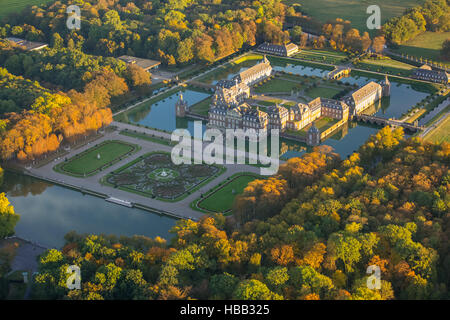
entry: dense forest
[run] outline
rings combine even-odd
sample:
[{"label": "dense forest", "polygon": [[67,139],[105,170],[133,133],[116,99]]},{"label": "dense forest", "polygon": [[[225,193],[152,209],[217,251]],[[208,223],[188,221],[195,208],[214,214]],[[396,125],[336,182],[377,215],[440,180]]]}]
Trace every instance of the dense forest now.
[{"label": "dense forest", "polygon": [[[65,246],[60,250],[51,249],[41,256],[33,294],[35,298],[104,299],[351,299],[448,299],[450,280],[450,243],[448,238],[450,225],[450,145],[425,143],[418,138],[405,139],[402,130],[386,127],[370,138],[357,152],[342,161],[328,148],[320,147],[304,157],[292,159],[282,166],[277,176],[252,182],[236,200],[233,216],[204,216],[200,221],[180,220],[173,229],[174,236],[169,242],[160,238],[151,239],[140,236],[119,238],[114,236],[67,234]],[[70,265],[77,265],[81,267],[82,289],[70,291],[66,288],[66,268]],[[366,269],[370,264],[381,268],[381,290],[368,290]]]},{"label": "dense forest", "polygon": [[[0,29],[0,37],[13,36],[50,43],[55,41],[69,48],[78,48],[90,53],[107,57],[126,54],[157,59],[168,65],[185,64],[195,61],[211,62],[239,50],[244,46],[254,46],[257,40],[281,43],[289,40],[289,34],[281,30],[286,10],[291,11],[278,0],[265,0],[257,2],[247,1],[217,0],[213,1],[205,0],[137,1],[132,2],[116,0],[86,1],[76,1],[69,0],[55,2],[40,8],[34,7],[16,15],[9,15]],[[70,30],[65,26],[67,18],[66,7],[72,4],[81,6],[81,30]]]}]

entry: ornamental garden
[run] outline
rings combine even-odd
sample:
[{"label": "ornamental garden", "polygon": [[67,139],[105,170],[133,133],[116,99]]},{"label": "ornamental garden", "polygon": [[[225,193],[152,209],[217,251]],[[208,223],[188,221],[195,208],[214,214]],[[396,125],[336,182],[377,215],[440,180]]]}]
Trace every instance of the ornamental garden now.
[{"label": "ornamental garden", "polygon": [[153,152],[139,157],[126,165],[110,173],[102,179],[102,183],[125,191],[165,201],[179,201],[205,184],[221,174],[226,170],[222,166],[199,164],[186,165],[188,164],[177,165],[173,164],[169,153],[159,152]]}]

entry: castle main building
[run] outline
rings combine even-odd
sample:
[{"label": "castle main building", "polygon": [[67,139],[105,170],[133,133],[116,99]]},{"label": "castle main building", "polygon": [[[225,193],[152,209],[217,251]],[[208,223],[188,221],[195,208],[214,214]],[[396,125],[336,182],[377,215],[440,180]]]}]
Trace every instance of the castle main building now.
[{"label": "castle main building", "polygon": [[384,97],[391,95],[390,94],[391,85],[386,75],[385,80],[379,83],[372,81],[362,87],[361,87],[348,96],[345,97],[344,100],[350,108],[351,115],[355,115],[360,113]]}]

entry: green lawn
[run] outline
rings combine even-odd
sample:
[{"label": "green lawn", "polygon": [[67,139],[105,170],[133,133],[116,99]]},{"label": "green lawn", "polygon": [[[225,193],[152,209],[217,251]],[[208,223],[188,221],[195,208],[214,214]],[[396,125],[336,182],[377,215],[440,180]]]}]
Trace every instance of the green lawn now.
[{"label": "green lawn", "polygon": [[300,87],[299,83],[298,83],[291,81],[279,79],[272,79],[261,85],[255,86],[254,92],[259,93],[281,92],[291,92],[291,90],[295,89],[299,89]]},{"label": "green lawn", "polygon": [[[87,176],[94,175],[104,167],[109,166],[118,161],[122,157],[133,152],[136,152],[139,148],[138,146],[119,141],[106,141],[91,148],[56,166],[55,165],[55,170],[74,176]],[[98,155],[100,155],[100,159],[98,159]]]},{"label": "green lawn", "polygon": [[362,62],[365,63],[374,65],[378,66],[382,66],[400,69],[410,70],[416,68],[416,67],[412,65],[388,58],[389,59],[382,59],[378,60],[374,59],[363,59]]},{"label": "green lawn", "polygon": [[389,66],[382,63],[373,63],[378,61],[374,60],[367,60],[367,62],[362,62],[356,63],[356,67],[360,69],[368,70],[374,72],[386,73],[392,75],[404,76],[407,77],[411,75],[411,70],[406,69],[397,67]]},{"label": "green lawn", "polygon": [[[322,117],[320,118],[315,120],[314,123],[317,128],[322,132],[326,130],[338,122],[339,120],[326,117]],[[287,131],[288,134],[296,135],[300,137],[305,137],[309,129],[311,128],[312,124],[310,124],[298,131],[290,130]]]},{"label": "green lawn", "polygon": [[307,60],[320,62],[324,63],[335,64],[339,64],[343,62],[347,57],[348,56],[344,53],[339,52],[335,51],[319,50],[310,50],[302,49],[300,52],[294,55],[295,58],[305,59]]},{"label": "green lawn", "polygon": [[214,212],[223,213],[231,210],[236,195],[241,194],[247,185],[252,181],[258,178],[257,176],[250,174],[239,174],[229,182],[220,188],[216,189],[212,194],[208,196],[204,199],[198,202],[198,206],[203,209]]},{"label": "green lawn", "polygon": [[[450,38],[450,32],[437,33],[435,32],[426,32],[407,42],[402,45],[395,52],[402,53],[419,58],[421,57],[431,59],[436,61],[440,61],[440,51],[442,47],[442,43],[447,39]],[[447,62],[447,65],[450,65],[450,63]]]},{"label": "green lawn", "polygon": [[7,15],[14,12],[18,12],[28,6],[38,5],[39,6],[49,2],[53,0],[0,0],[0,7],[2,8],[0,11],[0,18],[2,18]]},{"label": "green lawn", "polygon": [[447,116],[446,119],[441,122],[438,127],[433,130],[429,133],[428,133],[424,139],[427,141],[440,143],[445,141],[450,143],[450,116]]},{"label": "green lawn", "polygon": [[232,65],[236,65],[242,63],[246,61],[257,60],[262,60],[263,58],[263,56],[259,54],[248,54],[235,60],[231,62]]},{"label": "green lawn", "polygon": [[373,5],[379,5],[381,9],[381,15],[382,23],[393,17],[402,15],[402,14],[406,8],[410,8],[423,3],[421,0],[392,0],[388,1],[382,0],[337,0],[329,1],[307,0],[283,0],[284,3],[291,5],[295,3],[300,4],[302,9],[306,14],[315,18],[324,23],[329,20],[333,20],[337,18],[341,18],[345,20],[350,20],[353,26],[357,28],[361,31],[370,31],[373,35],[377,30],[367,30],[366,22],[369,16],[366,12],[368,6]]},{"label": "green lawn", "polygon": [[310,97],[314,99],[318,97],[327,98],[331,98],[335,96],[337,94],[341,92],[341,90],[333,88],[323,87],[315,87],[317,88],[312,88],[306,91],[306,94]]},{"label": "green lawn", "polygon": [[211,103],[213,98],[211,97],[209,97],[199,102],[191,107],[190,108],[192,112],[197,114],[204,115],[208,115],[208,112],[210,108]]}]

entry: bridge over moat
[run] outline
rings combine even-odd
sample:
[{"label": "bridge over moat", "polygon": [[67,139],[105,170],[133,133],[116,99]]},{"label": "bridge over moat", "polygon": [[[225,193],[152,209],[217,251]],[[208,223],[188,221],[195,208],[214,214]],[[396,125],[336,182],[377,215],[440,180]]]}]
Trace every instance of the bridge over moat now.
[{"label": "bridge over moat", "polygon": [[398,127],[399,126],[404,128],[404,129],[414,133],[423,130],[424,128],[423,126],[419,126],[409,123],[397,120],[383,118],[372,115],[360,114],[353,116],[354,121],[355,120],[361,122],[379,125],[382,126],[389,125],[394,127]]}]

